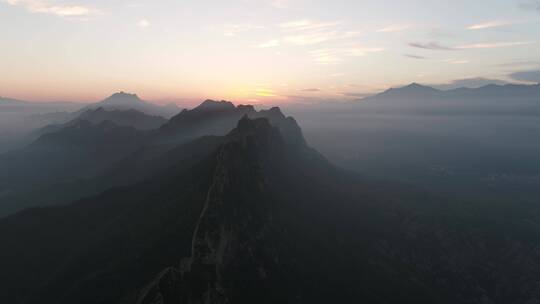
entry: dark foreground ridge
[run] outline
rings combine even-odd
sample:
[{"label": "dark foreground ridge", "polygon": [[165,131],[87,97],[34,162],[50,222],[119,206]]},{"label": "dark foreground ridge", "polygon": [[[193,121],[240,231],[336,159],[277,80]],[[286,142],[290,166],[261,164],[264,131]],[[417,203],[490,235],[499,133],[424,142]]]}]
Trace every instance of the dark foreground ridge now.
[{"label": "dark foreground ridge", "polygon": [[[540,299],[538,288],[540,257],[536,226],[530,222],[512,226],[505,222],[478,217],[473,210],[451,204],[402,186],[368,182],[350,173],[335,167],[307,145],[295,120],[284,116],[277,108],[263,113],[268,117],[260,118],[244,113],[226,135],[201,138],[180,145],[164,154],[155,155],[147,164],[162,164],[164,159],[173,160],[151,177],[135,184],[118,187],[67,205],[29,209],[0,220],[0,287],[0,303],[49,304],[79,303],[152,304],[201,303],[335,303],[354,302],[379,303],[534,303]],[[237,107],[221,104],[214,111],[239,111]],[[105,130],[113,126],[102,125]]]}]

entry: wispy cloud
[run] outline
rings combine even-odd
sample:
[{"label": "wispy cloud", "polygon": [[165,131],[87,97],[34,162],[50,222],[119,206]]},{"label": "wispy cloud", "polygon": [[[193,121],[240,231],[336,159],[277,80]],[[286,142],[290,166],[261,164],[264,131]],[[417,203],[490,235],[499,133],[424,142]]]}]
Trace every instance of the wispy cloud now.
[{"label": "wispy cloud", "polygon": [[453,80],[447,83],[437,84],[430,85],[435,88],[443,90],[447,90],[459,88],[478,88],[487,85],[492,84],[501,85],[508,84],[508,82],[504,80],[488,78],[480,77],[472,77],[468,78],[460,79]]},{"label": "wispy cloud", "polygon": [[494,21],[488,21],[480,23],[469,25],[471,26],[466,27],[466,29],[471,30],[479,30],[484,29],[495,28],[509,25],[513,24],[511,23],[513,22],[496,20]]},{"label": "wispy cloud", "polygon": [[267,48],[276,47],[280,45],[280,44],[279,40],[275,39],[270,40],[263,43],[257,45],[254,47],[261,48]]},{"label": "wispy cloud", "polygon": [[258,30],[263,29],[266,27],[261,25],[245,24],[226,24],[228,25],[224,25],[221,29],[222,30],[224,35],[232,37],[236,36],[241,33],[245,33],[254,30]]},{"label": "wispy cloud", "polygon": [[37,13],[48,14],[54,15],[66,18],[79,19],[85,19],[92,16],[96,15],[101,14],[100,10],[90,7],[82,5],[53,4],[48,1],[42,0],[2,0],[2,1],[14,6],[19,6],[23,7],[29,11],[33,13]]},{"label": "wispy cloud", "polygon": [[465,59],[457,59],[449,58],[451,59],[447,59],[443,60],[443,62],[451,64],[465,64],[470,63],[470,61]]},{"label": "wispy cloud", "polygon": [[271,6],[275,8],[282,9],[288,8],[290,5],[290,1],[288,0],[271,0],[267,3]]},{"label": "wispy cloud", "polygon": [[449,46],[443,45],[437,42],[422,43],[414,42],[409,44],[409,46],[422,49],[434,50],[451,51],[457,50],[478,49],[483,49],[498,48],[518,46],[529,45],[535,43],[532,41],[514,41],[512,42],[488,42],[478,43],[466,44],[455,46]]},{"label": "wispy cloud", "polygon": [[540,83],[540,70],[529,70],[525,71],[521,71],[515,72],[509,75],[509,77],[515,80],[528,82],[535,83]]},{"label": "wispy cloud", "polygon": [[142,28],[146,28],[150,26],[150,22],[146,19],[142,19],[138,22],[138,26]]},{"label": "wispy cloud", "polygon": [[278,95],[274,90],[266,88],[259,88],[254,91],[255,95],[261,97],[277,97]]},{"label": "wispy cloud", "polygon": [[525,1],[519,4],[521,8],[528,10],[535,10],[539,12],[540,12],[540,0],[527,0],[529,1]]},{"label": "wispy cloud", "polygon": [[318,92],[322,91],[318,88],[305,88],[307,89],[302,89],[299,91],[306,92]]},{"label": "wispy cloud", "polygon": [[428,58],[423,56],[412,54],[405,54],[404,56],[409,58],[416,59],[425,60],[423,59],[428,59]]},{"label": "wispy cloud", "polygon": [[283,23],[279,24],[280,27],[287,30],[295,31],[316,30],[328,28],[332,28],[340,24],[338,23],[340,22],[317,22],[306,19],[301,19],[303,20],[297,20]]},{"label": "wispy cloud", "polygon": [[536,61],[530,60],[531,61],[523,60],[517,60],[515,61],[502,63],[498,63],[493,66],[499,67],[510,68],[529,66],[540,66],[540,61]]},{"label": "wispy cloud", "polygon": [[299,20],[282,23],[278,25],[284,32],[285,36],[283,40],[288,43],[301,46],[312,45],[330,41],[341,40],[352,38],[358,36],[360,32],[354,31],[350,31],[342,29],[339,22],[318,22],[305,19],[303,20]]},{"label": "wispy cloud", "polygon": [[352,46],[342,46],[339,47],[320,49],[310,51],[310,55],[313,57],[314,61],[318,63],[325,64],[335,63],[343,61],[345,57],[356,57],[363,56],[370,53],[375,53],[384,51],[384,48],[374,47]]},{"label": "wispy cloud", "polygon": [[451,47],[449,47],[441,44],[437,42],[420,43],[418,42],[412,42],[408,44],[410,45],[409,46],[422,49],[437,50],[444,50],[446,51],[451,50],[455,50]]},{"label": "wispy cloud", "polygon": [[342,92],[339,94],[346,97],[361,98],[363,98],[371,95],[374,93],[368,92]]},{"label": "wispy cloud", "polygon": [[328,31],[320,32],[318,31],[316,32],[299,34],[295,35],[289,35],[284,38],[284,40],[292,44],[303,46],[304,45],[309,45],[316,44],[333,40],[337,40],[351,38],[357,36],[358,32],[351,32]]},{"label": "wispy cloud", "polygon": [[535,43],[531,41],[518,41],[514,42],[496,42],[480,43],[468,44],[457,46],[456,45],[455,49],[477,49],[496,48],[507,47],[518,46],[529,45],[533,43]]},{"label": "wispy cloud", "polygon": [[368,53],[380,52],[385,49],[377,47],[367,47],[354,42],[360,35],[360,32],[347,29],[346,25],[335,21],[325,22],[315,21],[307,19],[295,20],[278,24],[277,27],[281,30],[282,38],[279,39],[280,44],[286,44],[308,48],[308,53],[316,63],[327,64],[340,62],[344,60],[348,57],[362,56]]},{"label": "wispy cloud", "polygon": [[411,25],[391,25],[384,27],[377,30],[377,32],[401,32],[407,30],[411,28]]}]

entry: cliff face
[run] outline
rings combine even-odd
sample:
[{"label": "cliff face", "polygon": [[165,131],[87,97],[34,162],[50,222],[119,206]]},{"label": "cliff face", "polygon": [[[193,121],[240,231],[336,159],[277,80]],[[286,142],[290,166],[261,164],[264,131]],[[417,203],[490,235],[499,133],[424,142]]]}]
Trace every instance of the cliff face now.
[{"label": "cliff face", "polygon": [[534,303],[538,298],[535,280],[539,263],[538,246],[508,235],[501,237],[451,210],[455,207],[442,204],[425,195],[409,192],[410,197],[402,196],[400,188],[385,185],[379,193],[376,185],[365,184],[337,171],[300,141],[289,142],[278,128],[271,127],[266,120],[251,120],[244,118],[212,157],[215,161],[203,208],[192,237],[191,256],[179,260],[177,264],[165,269],[140,293],[138,304],[207,303],[335,303],[347,302],[386,303]]},{"label": "cliff face", "polygon": [[285,147],[285,143],[278,130],[271,127],[268,121],[264,119],[251,120],[243,118],[236,129],[229,135],[230,141],[220,147],[215,156],[217,160],[212,180],[203,209],[193,235],[191,257],[183,259],[180,266],[166,270],[145,290],[139,304],[154,303],[229,303],[238,298],[247,299],[249,295],[270,296],[271,289],[265,288],[275,277],[280,268],[275,251],[276,247],[269,238],[276,227],[273,226],[275,215],[268,196],[264,195],[268,181],[264,177],[264,173],[272,163],[272,157],[279,157],[280,150]]}]

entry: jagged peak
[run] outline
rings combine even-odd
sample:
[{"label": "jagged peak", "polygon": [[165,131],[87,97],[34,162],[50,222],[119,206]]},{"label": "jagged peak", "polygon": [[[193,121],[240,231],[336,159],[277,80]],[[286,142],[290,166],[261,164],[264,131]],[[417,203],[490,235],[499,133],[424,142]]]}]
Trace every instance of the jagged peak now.
[{"label": "jagged peak", "polygon": [[227,137],[230,141],[240,142],[253,141],[266,145],[271,142],[284,142],[283,137],[279,129],[271,124],[268,118],[251,118],[246,114],[238,121],[236,128],[230,131]]},{"label": "jagged peak", "polygon": [[253,112],[256,111],[253,105],[246,105],[240,104],[242,105],[238,105],[236,108],[240,110],[244,110],[249,112]]},{"label": "jagged peak", "polygon": [[111,95],[109,98],[116,98],[120,97],[125,98],[133,98],[140,99],[137,94],[133,93],[127,93],[123,91],[119,91],[121,92],[117,92]]},{"label": "jagged peak", "polygon": [[135,94],[127,93],[122,91],[113,94],[104,100],[103,101],[102,103],[106,105],[110,104],[111,105],[125,105],[137,103],[143,103],[143,101],[139,98],[137,94]]},{"label": "jagged peak", "polygon": [[438,90],[429,86],[424,85],[414,82],[406,86],[399,88],[401,90],[410,90],[421,91],[419,90],[428,91],[438,91]]},{"label": "jagged peak", "polygon": [[245,115],[239,120],[236,128],[231,131],[230,135],[235,136],[243,136],[255,133],[261,130],[271,130],[272,126],[267,118],[249,118],[247,114],[243,114]]},{"label": "jagged peak", "polygon": [[295,119],[291,117],[287,117],[277,123],[273,122],[270,117],[249,117],[246,113],[239,121],[236,128],[231,131],[227,136],[231,139],[236,139],[250,137],[252,136],[261,137],[260,140],[267,141],[270,137],[278,138],[282,142],[292,146],[305,146],[305,141],[302,132]]},{"label": "jagged peak", "polygon": [[279,107],[273,107],[267,110],[260,110],[258,114],[267,116],[271,119],[285,119],[286,117],[283,113]]},{"label": "jagged peak", "polygon": [[223,110],[234,109],[235,107],[233,103],[225,100],[217,101],[208,99],[204,101],[200,104],[200,105],[194,108],[194,110],[212,111],[219,110],[217,111]]}]

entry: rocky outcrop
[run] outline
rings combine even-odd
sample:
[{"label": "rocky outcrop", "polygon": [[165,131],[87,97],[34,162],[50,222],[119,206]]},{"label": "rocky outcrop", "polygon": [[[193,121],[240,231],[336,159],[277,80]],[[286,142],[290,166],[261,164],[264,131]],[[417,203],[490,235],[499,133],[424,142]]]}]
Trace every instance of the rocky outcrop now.
[{"label": "rocky outcrop", "polygon": [[284,139],[290,142],[304,142],[300,129],[295,120],[291,117],[286,117],[278,107],[258,111],[251,105],[242,105],[234,106],[231,102],[225,101],[220,101],[206,100],[200,105],[191,110],[185,110],[170,119],[159,131],[159,136],[161,140],[166,142],[177,141],[183,141],[206,135],[210,135],[223,136],[235,128],[239,120],[244,116],[254,119],[259,118],[266,118],[271,124],[280,130]]},{"label": "rocky outcrop", "polygon": [[211,185],[208,190],[206,201],[193,235],[191,257],[183,259],[179,267],[166,269],[145,289],[139,302],[140,304],[195,303],[231,303],[239,286],[243,286],[256,294],[261,295],[271,291],[260,290],[272,274],[269,270],[280,269],[273,257],[271,244],[262,245],[272,224],[272,213],[267,206],[267,199],[262,195],[266,182],[261,171],[268,162],[268,158],[285,144],[278,130],[270,125],[267,119],[251,120],[245,117],[238,122],[238,127],[229,134],[229,141],[220,147],[216,154],[216,164]]}]

